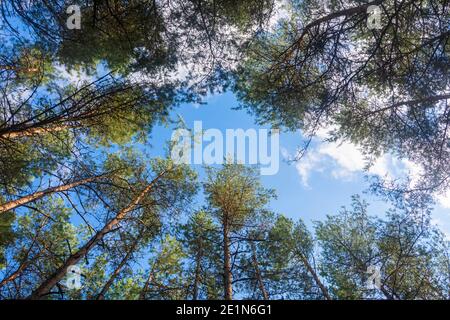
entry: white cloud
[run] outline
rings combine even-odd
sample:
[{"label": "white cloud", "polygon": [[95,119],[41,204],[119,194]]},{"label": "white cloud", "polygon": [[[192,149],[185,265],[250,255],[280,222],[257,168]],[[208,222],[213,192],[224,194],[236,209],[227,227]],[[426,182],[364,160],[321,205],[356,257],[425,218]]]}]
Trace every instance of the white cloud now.
[{"label": "white cloud", "polygon": [[309,187],[309,180],[310,174],[314,171],[324,171],[324,164],[321,160],[320,154],[316,153],[307,153],[301,160],[296,163],[296,169],[301,179],[302,183],[305,187]]},{"label": "white cloud", "polygon": [[337,178],[343,178],[350,177],[354,171],[360,171],[364,169],[365,162],[362,154],[354,144],[348,143],[336,144],[338,143],[324,143],[319,146],[318,151],[319,154],[327,156],[334,160],[336,164],[336,168],[332,172],[333,176]]},{"label": "white cloud", "polygon": [[284,160],[290,160],[290,156],[289,152],[286,148],[281,146],[280,149],[281,154]]},{"label": "white cloud", "polygon": [[[296,169],[302,180],[303,185],[308,186],[308,181],[312,172],[320,172],[329,171],[332,176],[337,179],[351,180],[355,173],[363,171],[366,164],[364,156],[357,146],[351,143],[321,142],[308,150],[304,157],[296,163]],[[374,174],[385,175],[388,171],[386,167],[387,160],[381,157],[374,165],[372,169]]]},{"label": "white cloud", "polygon": [[288,1],[287,0],[283,0],[281,1],[276,1],[272,16],[271,16],[268,25],[269,23],[269,30],[274,30],[280,20],[287,19],[290,17],[289,8],[290,6]]},{"label": "white cloud", "polygon": [[443,193],[436,196],[436,200],[437,199],[439,203],[443,208],[450,209],[450,190],[446,190],[446,192],[443,192]]},{"label": "white cloud", "polygon": [[[405,179],[409,178],[411,186],[415,186],[423,172],[421,166],[407,159],[400,159],[389,154],[384,154],[377,158],[368,169],[366,168],[367,162],[361,149],[353,143],[345,142],[331,142],[315,139],[313,145],[307,152],[302,159],[296,163],[295,167],[303,185],[309,188],[309,180],[312,173],[317,172],[326,172],[335,179],[346,180],[351,180],[359,173],[365,172],[369,174],[380,176],[389,180],[398,179]],[[439,204],[444,208],[450,208],[450,190],[434,196]],[[317,134],[318,138],[324,139],[331,128],[326,128],[321,130]],[[292,158],[287,149],[281,151],[284,158]]]}]

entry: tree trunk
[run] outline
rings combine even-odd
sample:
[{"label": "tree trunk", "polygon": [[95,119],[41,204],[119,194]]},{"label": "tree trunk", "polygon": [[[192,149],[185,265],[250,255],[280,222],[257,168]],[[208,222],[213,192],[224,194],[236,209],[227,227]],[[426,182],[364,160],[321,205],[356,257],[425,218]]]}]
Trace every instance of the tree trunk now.
[{"label": "tree trunk", "polygon": [[194,282],[193,291],[193,295],[192,299],[195,300],[199,299],[198,298],[198,290],[201,277],[201,261],[203,254],[202,242],[200,242],[199,250],[196,256],[196,265]]},{"label": "tree trunk", "polygon": [[150,269],[149,277],[148,277],[144,286],[140,293],[139,300],[144,300],[145,298],[146,293],[150,284],[153,280],[154,276],[153,271],[153,266],[151,270]]},{"label": "tree trunk", "polygon": [[49,188],[42,191],[39,191],[12,201],[10,201],[0,205],[0,214],[21,206],[30,202],[40,199],[46,195],[58,192],[66,191],[75,187],[88,183],[106,176],[108,174],[101,175],[92,177],[80,180],[60,186],[54,187]]},{"label": "tree trunk", "polygon": [[133,243],[131,247],[121,261],[114,271],[109,279],[103,287],[101,291],[97,296],[97,300],[104,300],[105,296],[105,295],[111,286],[115,279],[119,274],[130,257],[133,253],[137,246],[141,237],[141,232],[137,237]]},{"label": "tree trunk", "polygon": [[231,262],[230,245],[229,234],[229,230],[228,219],[225,217],[223,227],[223,235],[224,257],[224,296],[225,300],[232,300],[232,283]]},{"label": "tree trunk", "polygon": [[75,128],[79,126],[73,125],[61,125],[59,126],[47,127],[42,127],[30,128],[19,131],[17,131],[7,132],[0,135],[1,138],[10,139],[25,137],[42,134],[47,133],[57,132],[72,128]]},{"label": "tree trunk", "polygon": [[28,261],[23,262],[12,274],[4,279],[0,282],[0,288],[7,284],[9,282],[14,280],[22,274],[22,273],[28,266],[31,262],[31,261],[26,260]]},{"label": "tree trunk", "polygon": [[35,290],[32,293],[29,298],[32,299],[39,299],[49,293],[52,288],[66,275],[67,268],[79,262],[97,243],[101,241],[106,234],[111,231],[113,227],[119,223],[131,211],[141,202],[145,195],[151,191],[154,185],[167,171],[163,171],[130,203],[127,207],[118,212],[116,216],[111,220],[99,231],[82,247],[68,258],[60,268],[59,268]]},{"label": "tree trunk", "polygon": [[24,257],[21,263],[17,269],[9,276],[3,279],[0,283],[0,288],[19,277],[26,268],[32,263],[34,259],[38,258],[42,254],[42,250],[40,250],[34,258],[30,260],[29,256],[35,244],[36,243],[41,231],[46,225],[48,221],[48,218],[45,218],[45,219],[36,233],[30,246],[26,252]]},{"label": "tree trunk", "polygon": [[257,258],[255,245],[253,241],[250,242],[252,252],[252,256],[253,264],[255,271],[256,279],[257,277],[258,286],[262,294],[264,300],[269,300],[269,296],[265,288],[265,286],[261,275]]},{"label": "tree trunk", "polygon": [[331,300],[331,297],[327,289],[323,284],[318,276],[316,272],[307,259],[301,252],[298,252],[298,254],[300,258],[310,274],[311,274],[318,287],[319,287],[326,300]]}]

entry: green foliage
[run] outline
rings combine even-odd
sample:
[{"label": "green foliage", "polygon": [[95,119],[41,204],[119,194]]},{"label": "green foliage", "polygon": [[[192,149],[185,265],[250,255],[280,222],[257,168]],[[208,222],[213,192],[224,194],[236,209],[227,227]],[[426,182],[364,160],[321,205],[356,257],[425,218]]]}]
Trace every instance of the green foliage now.
[{"label": "green foliage", "polygon": [[365,290],[366,272],[369,265],[375,265],[377,261],[375,257],[376,253],[375,248],[376,239],[374,222],[370,218],[367,213],[367,204],[358,197],[354,197],[351,210],[342,209],[339,215],[327,216],[326,222],[316,222],[316,234],[322,250],[323,263],[321,265],[321,272],[330,283],[332,291],[337,298],[346,299],[358,299],[362,298]]},{"label": "green foliage", "polygon": [[422,166],[425,170],[420,179],[421,189],[443,190],[447,187],[448,163],[440,161],[449,157],[448,113],[449,57],[449,35],[447,26],[450,12],[446,1],[405,1],[399,9],[396,1],[383,1],[381,16],[381,30],[373,30],[367,27],[367,4],[360,1],[330,2],[325,7],[321,1],[292,1],[290,16],[272,32],[261,33],[250,46],[235,75],[235,91],[245,108],[254,114],[259,122],[292,130],[301,129],[305,136],[314,136],[320,128],[333,128],[328,135],[328,139],[351,141],[358,144],[371,159],[386,151],[410,160]]},{"label": "green foliage", "polygon": [[220,268],[221,262],[219,228],[214,222],[211,214],[204,210],[200,210],[192,215],[186,223],[180,226],[180,242],[184,245],[186,254],[186,270],[189,292],[193,298],[196,293],[196,299],[219,299],[221,295],[221,290],[222,280]]},{"label": "green foliage", "polygon": [[[182,102],[198,100],[205,94],[222,90],[232,83],[243,107],[255,114],[257,121],[313,135],[318,129],[332,126],[329,139],[357,142],[372,159],[387,151],[425,167],[420,186],[423,191],[443,189],[448,185],[449,155],[448,131],[449,6],[443,1],[383,1],[383,30],[368,30],[366,5],[359,1],[330,1],[327,8],[318,0],[288,1],[289,16],[272,31],[265,28],[275,4],[273,0],[80,1],[51,0],[43,1],[0,1],[2,33],[0,39],[0,204],[22,198],[52,186],[104,174],[99,178],[68,190],[49,193],[0,216],[0,297],[11,299],[25,299],[108,223],[115,223],[77,262],[83,271],[81,290],[69,290],[62,279],[44,296],[48,299],[96,299],[105,287],[105,299],[220,299],[227,296],[227,289],[241,299],[322,299],[330,296],[335,299],[449,299],[449,245],[443,234],[430,225],[429,209],[415,193],[404,198],[403,190],[386,191],[397,206],[377,218],[368,214],[368,204],[355,195],[351,207],[317,222],[311,231],[301,219],[294,220],[267,209],[276,192],[263,186],[256,168],[231,163],[207,169],[201,197],[196,198],[200,186],[196,172],[187,165],[177,165],[171,159],[148,157],[150,133],[155,125],[169,122],[170,109]],[[81,6],[82,29],[67,29],[67,5]],[[382,286],[379,290],[367,289],[368,266],[380,266]],[[181,80],[180,67],[188,68],[186,78]]]},{"label": "green foliage", "polygon": [[161,247],[155,255],[149,261],[150,268],[149,275],[149,287],[146,293],[146,296],[151,299],[185,299],[185,281],[183,276],[184,270],[182,261],[186,256],[181,243],[174,238],[168,235],[167,234],[161,243]]},{"label": "green foliage", "polygon": [[256,169],[247,167],[243,165],[226,163],[219,169],[210,167],[206,168],[207,172],[207,180],[204,184],[204,188],[209,206],[221,223],[229,224],[232,230],[242,227],[246,220],[263,208],[275,195],[274,190],[264,188],[261,183]]},{"label": "green foliage", "polygon": [[12,226],[15,220],[15,216],[13,212],[6,212],[0,216],[0,269],[2,269],[6,260],[4,255],[5,249],[8,245],[14,242],[15,238],[15,234]]},{"label": "green foliage", "polygon": [[[169,47],[164,38],[165,27],[161,11],[154,3],[146,1],[132,1],[128,3],[121,1],[114,1],[114,4],[97,2],[95,6],[85,6],[80,3],[81,13],[83,20],[81,30],[62,30],[62,37],[69,39],[62,42],[57,54],[62,63],[73,68],[80,65],[94,71],[99,62],[104,61],[110,69],[122,73],[126,72],[130,65],[136,65],[148,72],[155,68],[166,64],[170,57]],[[57,15],[64,15],[60,11]]]},{"label": "green foliage", "polygon": [[[264,220],[264,226],[263,233],[259,228],[259,235],[254,234],[256,239],[260,239],[253,244],[260,272],[266,288],[271,299],[318,299],[322,298],[310,274],[306,268],[302,260],[300,255],[312,260],[314,252],[314,242],[311,234],[302,221],[301,219],[296,222],[282,215],[276,215],[272,214]],[[250,275],[254,274],[254,263],[253,258],[248,258],[252,263],[247,267]],[[261,299],[261,294],[258,291],[250,297]],[[256,284],[252,281],[248,286],[250,287]],[[253,292],[248,287],[249,293]]]},{"label": "green foliage", "polygon": [[351,210],[343,209],[337,216],[328,216],[324,222],[316,222],[316,233],[321,249],[321,265],[322,274],[330,284],[333,293],[337,299],[359,299],[380,297],[381,291],[376,292],[366,287],[368,266],[379,266],[381,274],[382,293],[386,298],[405,299],[441,299],[449,294],[443,288],[448,287],[448,280],[441,277],[442,267],[441,262],[448,259],[448,246],[442,236],[429,223],[427,216],[422,213],[412,214],[400,209],[393,209],[387,212],[386,219],[372,217],[367,214],[367,204],[358,197],[354,197]]}]

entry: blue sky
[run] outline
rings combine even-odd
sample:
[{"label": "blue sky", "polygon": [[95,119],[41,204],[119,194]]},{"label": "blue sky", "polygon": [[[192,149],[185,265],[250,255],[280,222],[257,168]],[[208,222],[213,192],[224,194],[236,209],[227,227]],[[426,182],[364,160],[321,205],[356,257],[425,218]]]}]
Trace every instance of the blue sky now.
[{"label": "blue sky", "polygon": [[[284,155],[280,154],[280,167],[278,173],[274,175],[261,177],[263,184],[268,188],[274,188],[277,192],[278,198],[271,202],[271,209],[294,219],[301,218],[310,226],[312,221],[322,219],[328,214],[336,214],[342,206],[350,205],[352,194],[362,194],[369,186],[361,162],[360,155],[356,154],[354,147],[346,145],[340,147],[323,143],[318,140],[312,146],[305,157],[298,163],[289,163],[282,159]],[[194,121],[202,121],[203,129],[213,128],[218,129],[225,135],[225,129],[256,129],[269,127],[256,125],[253,117],[243,110],[233,110],[239,103],[231,92],[208,96],[204,105],[188,104],[181,105],[172,112],[172,118],[182,117],[189,128],[194,128]],[[149,152],[153,156],[164,155],[165,144],[171,137],[173,128],[159,126],[154,129],[150,141],[152,148]],[[450,209],[443,205],[448,199],[441,197],[433,213],[433,222],[438,224],[441,230],[450,236]],[[280,136],[280,153],[287,154],[295,154],[296,149],[301,145],[301,134],[297,132],[286,133],[282,132]],[[374,215],[382,215],[389,205],[381,199],[365,193],[362,197],[370,203],[370,213]],[[399,169],[393,167],[398,163],[391,159],[379,163],[372,173],[381,173],[380,167],[398,173]],[[201,165],[192,165],[200,174],[200,179],[204,178],[203,170]],[[198,205],[202,206],[202,198],[199,194]],[[407,174],[405,170],[400,173]]]}]

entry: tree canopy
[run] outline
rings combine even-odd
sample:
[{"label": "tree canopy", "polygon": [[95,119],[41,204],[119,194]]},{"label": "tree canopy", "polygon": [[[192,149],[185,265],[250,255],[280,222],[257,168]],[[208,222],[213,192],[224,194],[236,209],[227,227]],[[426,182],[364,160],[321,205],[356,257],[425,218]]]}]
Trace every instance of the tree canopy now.
[{"label": "tree canopy", "polygon": [[[450,9],[448,1],[387,1],[357,1],[291,1],[290,14],[273,32],[261,33],[249,49],[236,77],[235,90],[242,100],[242,107],[248,108],[262,122],[290,129],[302,129],[306,137],[313,136],[321,129],[327,129],[329,139],[350,141],[360,146],[369,157],[388,152],[415,162],[424,168],[421,183],[421,189],[441,190],[448,187],[449,131],[448,85],[449,77],[449,29]],[[380,30],[369,28],[367,22],[369,5],[378,5],[381,12]]]},{"label": "tree canopy", "polygon": [[[450,112],[449,101],[450,3],[443,0],[305,1],[247,0],[78,0],[0,1],[0,299],[128,299],[132,300],[221,299],[450,299],[450,250],[447,237],[433,225],[430,195],[450,189]],[[156,126],[175,124],[173,113],[182,103],[201,103],[208,94],[232,90],[243,108],[253,114],[257,123],[287,130],[301,130],[303,137],[310,140],[321,130],[326,130],[330,141],[348,141],[362,148],[369,161],[387,152],[422,167],[421,176],[409,185],[395,184],[369,189],[391,206],[387,211],[370,213],[370,207],[361,196],[354,195],[350,208],[337,208],[324,219],[312,222],[304,220],[300,211],[295,220],[271,208],[278,192],[265,186],[256,167],[230,162],[198,170],[152,151],[152,141],[163,142],[153,131]],[[368,22],[368,6],[378,6],[381,11],[380,28],[371,28]],[[69,6],[80,7],[81,28],[68,28]],[[282,1],[286,14],[274,24]],[[367,285],[377,271],[376,287]],[[70,271],[80,267],[76,282]]]}]

